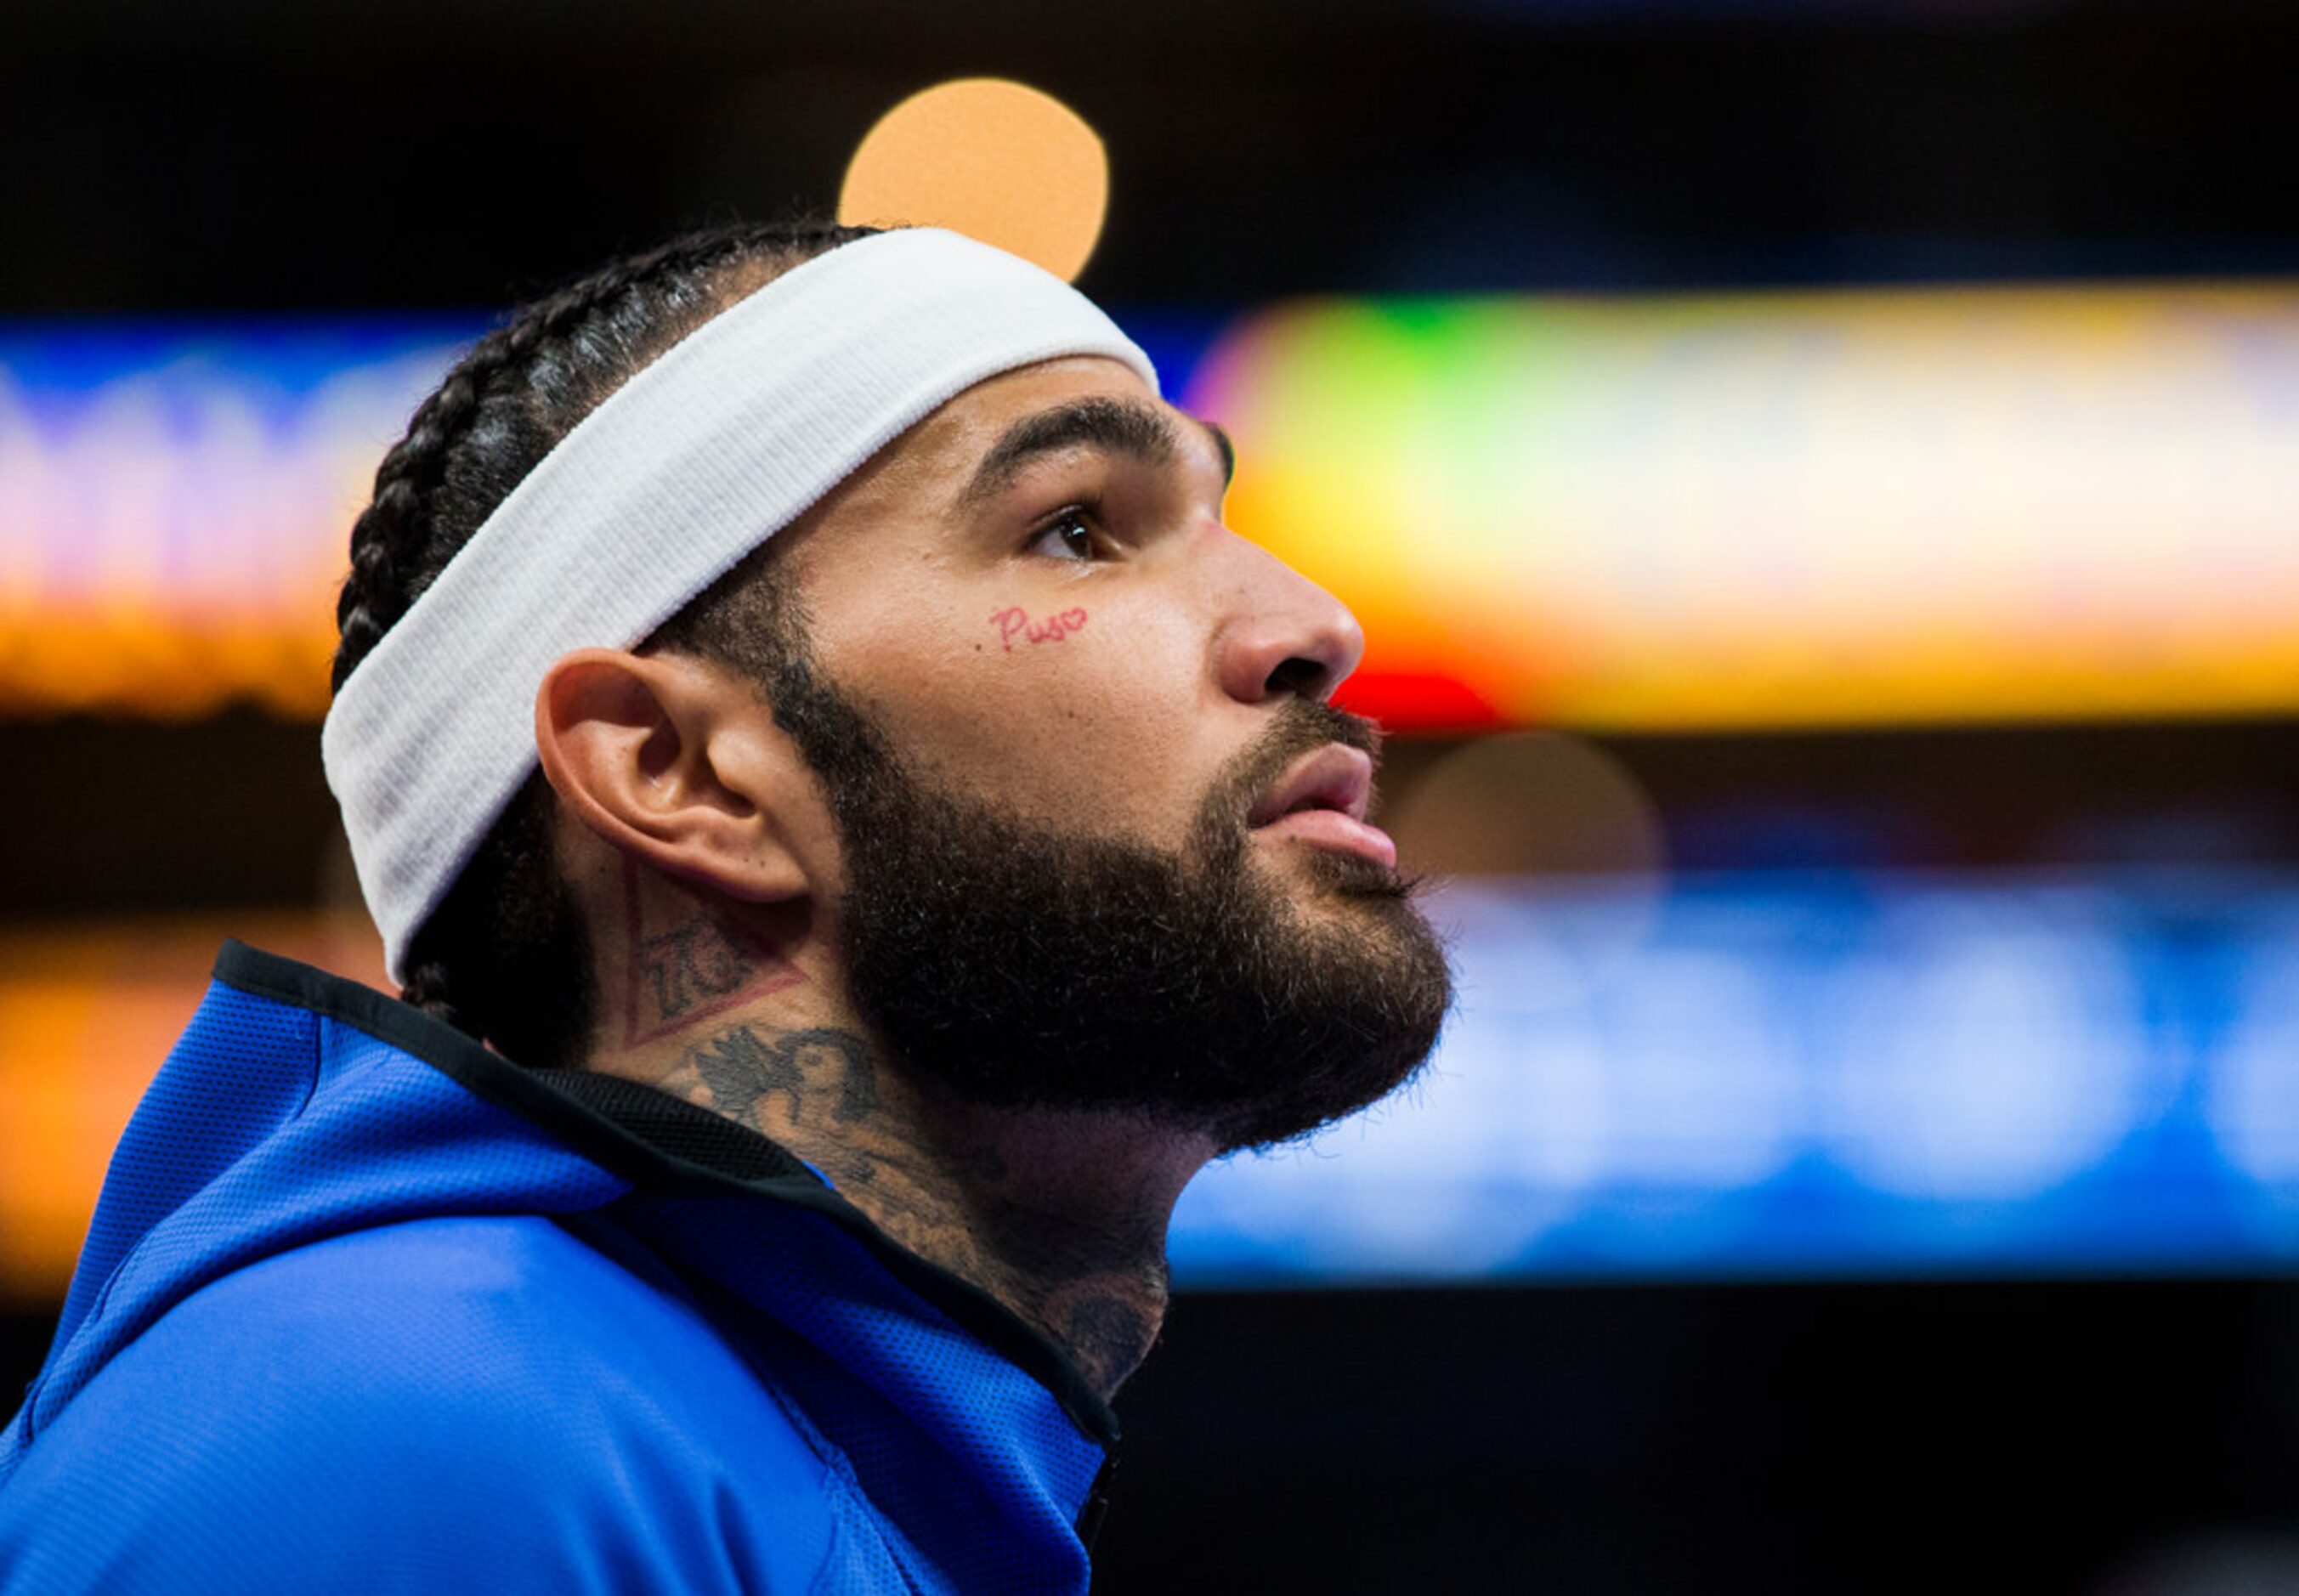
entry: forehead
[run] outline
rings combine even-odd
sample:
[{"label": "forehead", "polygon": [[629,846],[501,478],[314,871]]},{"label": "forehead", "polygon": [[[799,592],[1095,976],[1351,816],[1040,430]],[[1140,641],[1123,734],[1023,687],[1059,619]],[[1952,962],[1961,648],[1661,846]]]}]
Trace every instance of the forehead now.
[{"label": "forehead", "polygon": [[1047,362],[989,378],[945,403],[885,447],[775,539],[777,560],[789,560],[809,585],[824,578],[824,560],[866,547],[880,548],[902,528],[936,542],[985,508],[978,495],[991,455],[1033,420],[1083,405],[1122,404],[1167,429],[1183,461],[1202,458],[1210,470],[1227,476],[1226,448],[1204,424],[1161,401],[1130,367],[1113,360],[1086,355]]},{"label": "forehead", "polygon": [[1033,418],[1084,401],[1107,401],[1165,419],[1165,426],[1183,447],[1216,448],[1201,424],[1162,401],[1131,368],[1115,360],[1084,355],[1054,360],[999,375],[973,387],[939,408],[888,449],[888,457],[907,459],[933,470],[939,478],[956,470],[970,472],[1021,424]]}]

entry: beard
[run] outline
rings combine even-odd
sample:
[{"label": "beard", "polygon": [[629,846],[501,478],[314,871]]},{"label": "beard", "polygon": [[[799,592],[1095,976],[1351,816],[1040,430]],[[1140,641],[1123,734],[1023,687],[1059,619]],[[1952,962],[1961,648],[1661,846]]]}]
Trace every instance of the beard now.
[{"label": "beard", "polygon": [[844,852],[841,946],[857,1010],[903,1064],[984,1107],[1131,1112],[1209,1134],[1224,1151],[1290,1141],[1380,1100],[1412,1078],[1432,1051],[1452,998],[1451,974],[1440,943],[1412,900],[1413,884],[1376,860],[1311,848],[1291,888],[1254,854],[1247,813],[1296,758],[1333,741],[1374,752],[1372,723],[1322,704],[1290,700],[1264,736],[1228,763],[1210,786],[1181,852],[1074,833],[925,783],[904,767],[875,722],[801,656],[775,674],[775,714],[822,778]]}]

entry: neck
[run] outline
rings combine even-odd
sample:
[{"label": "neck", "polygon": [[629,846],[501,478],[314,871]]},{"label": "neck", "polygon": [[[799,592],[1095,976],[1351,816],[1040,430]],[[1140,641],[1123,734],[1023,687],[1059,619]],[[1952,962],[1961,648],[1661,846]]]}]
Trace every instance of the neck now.
[{"label": "neck", "polygon": [[801,927],[790,941],[727,926],[696,907],[692,919],[632,943],[631,978],[606,995],[591,1068],[643,1081],[717,1111],[768,1136],[824,1172],[841,1193],[902,1245],[989,1292],[1053,1340],[1102,1395],[1110,1396],[1146,1356],[1161,1326],[1168,1295],[1165,1243],[1172,1209],[1183,1186],[1215,1151],[1210,1138],[1133,1115],[1080,1110],[989,1109],[967,1102],[884,1052],[842,1000]]}]

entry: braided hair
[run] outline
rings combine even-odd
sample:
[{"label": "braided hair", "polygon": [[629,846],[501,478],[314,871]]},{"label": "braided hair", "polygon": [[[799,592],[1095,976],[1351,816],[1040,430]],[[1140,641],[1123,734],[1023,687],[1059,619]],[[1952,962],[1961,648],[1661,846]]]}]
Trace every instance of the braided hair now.
[{"label": "braided hair", "polygon": [[[873,231],[805,220],[792,224],[743,224],[697,232],[612,263],[519,311],[475,345],[422,403],[378,467],[372,499],[351,530],[351,570],[337,601],[339,639],[331,680],[336,691],[492,512],[562,436],[631,377],[723,309],[794,265]],[[555,798],[539,771],[532,773],[410,946],[403,998],[531,1067],[577,1064],[589,1035],[593,1000],[588,936],[558,868],[552,838]],[[681,613],[725,603],[731,583],[724,578]],[[755,575],[756,561],[745,561],[730,578]]]}]

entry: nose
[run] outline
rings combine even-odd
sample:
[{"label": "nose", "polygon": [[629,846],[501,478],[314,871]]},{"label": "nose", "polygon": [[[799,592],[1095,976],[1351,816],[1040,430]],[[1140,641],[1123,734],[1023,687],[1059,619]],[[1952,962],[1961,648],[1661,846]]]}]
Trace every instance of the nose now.
[{"label": "nose", "polygon": [[1233,564],[1225,614],[1216,638],[1216,670],[1223,691],[1241,702],[1257,703],[1287,694],[1321,702],[1356,669],[1364,649],[1364,632],[1353,614],[1338,599],[1266,551],[1232,533],[1224,533]]}]

